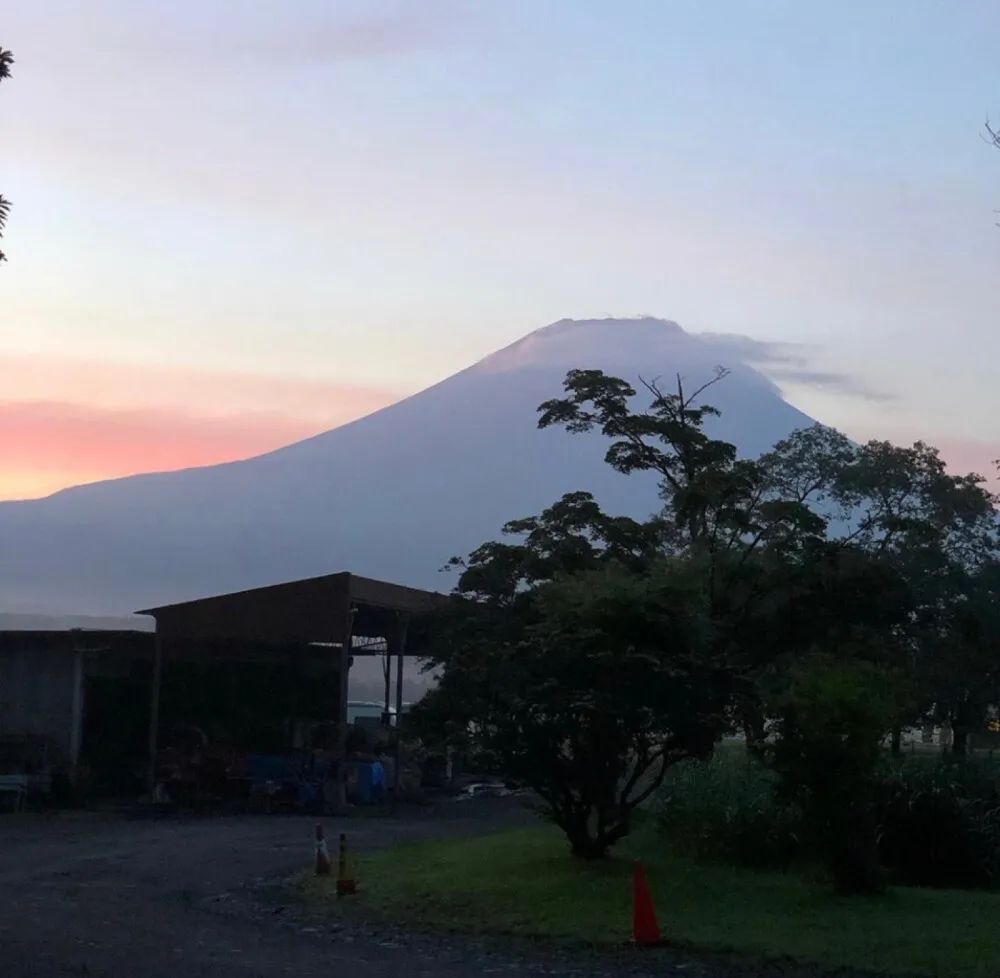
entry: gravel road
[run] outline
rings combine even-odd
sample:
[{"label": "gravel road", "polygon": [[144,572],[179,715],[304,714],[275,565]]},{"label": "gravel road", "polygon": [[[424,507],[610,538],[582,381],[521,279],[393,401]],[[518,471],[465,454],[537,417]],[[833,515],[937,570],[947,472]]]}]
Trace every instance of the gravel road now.
[{"label": "gravel road", "polygon": [[[269,978],[273,976],[382,978],[430,976],[472,978],[490,974],[544,974],[588,976],[684,976],[688,978],[752,978],[776,975],[816,978],[814,973],[693,958],[667,951],[648,955],[628,949],[601,955],[495,942],[433,937],[373,925],[312,920],[282,896],[279,882],[312,863],[312,820],[289,816],[138,820],[114,815],[80,814],[0,816],[0,975],[16,978],[53,978],[76,975],[91,978]],[[404,841],[485,832],[525,819],[525,813],[511,800],[486,799],[405,812],[396,818],[324,819],[329,836],[346,830],[353,848],[372,849]]]}]

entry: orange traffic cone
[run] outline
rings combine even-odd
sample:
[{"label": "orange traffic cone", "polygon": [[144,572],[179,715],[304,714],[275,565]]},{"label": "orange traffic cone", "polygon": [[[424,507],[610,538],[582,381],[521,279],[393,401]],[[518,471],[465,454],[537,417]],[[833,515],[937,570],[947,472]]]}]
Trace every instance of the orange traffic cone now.
[{"label": "orange traffic cone", "polygon": [[332,865],[326,842],[322,824],[317,823],[315,830],[316,849],[315,854],[315,874],[318,876],[329,875],[332,869]]},{"label": "orange traffic cone", "polygon": [[636,860],[634,864],[633,883],[633,942],[639,946],[653,946],[663,943],[656,919],[654,907],[641,861]]}]

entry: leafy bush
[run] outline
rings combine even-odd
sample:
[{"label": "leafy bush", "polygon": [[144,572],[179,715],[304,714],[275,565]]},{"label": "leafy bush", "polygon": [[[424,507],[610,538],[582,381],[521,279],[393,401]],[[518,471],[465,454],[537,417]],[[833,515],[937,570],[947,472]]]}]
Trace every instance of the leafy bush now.
[{"label": "leafy bush", "polygon": [[881,742],[892,722],[896,688],[891,674],[865,661],[813,655],[791,668],[782,687],[770,704],[776,719],[777,736],[766,752],[778,777],[777,794],[801,807],[813,850],[826,866],[838,891],[845,893],[872,893],[883,889],[884,882],[878,858],[876,808],[877,778],[881,752]]},{"label": "leafy bush", "polygon": [[774,791],[775,775],[758,760],[740,750],[721,750],[709,761],[687,761],[675,766],[660,794],[657,809],[658,827],[674,847],[697,858],[761,868],[785,868],[799,852],[800,813],[794,806],[777,802]]},{"label": "leafy bush", "polygon": [[[957,759],[947,756],[888,762],[879,770],[874,795],[874,820],[878,827],[878,857],[894,882],[905,885],[962,888],[1000,887],[1000,767],[978,759]],[[757,868],[786,868],[792,861],[814,858],[813,840],[798,807],[776,799],[777,775],[760,761],[738,749],[722,749],[709,761],[689,761],[676,765],[660,793],[656,810],[657,826],[673,848],[699,859]]]},{"label": "leafy bush", "polygon": [[995,766],[978,761],[946,758],[933,761],[910,761],[888,772],[879,790],[879,852],[881,860],[899,882],[923,886],[973,888],[1000,884],[1000,797]]}]

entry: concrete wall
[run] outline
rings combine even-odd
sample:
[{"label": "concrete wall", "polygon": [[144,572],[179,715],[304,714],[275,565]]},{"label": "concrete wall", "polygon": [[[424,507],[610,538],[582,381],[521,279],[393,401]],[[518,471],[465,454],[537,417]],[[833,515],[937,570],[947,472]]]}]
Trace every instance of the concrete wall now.
[{"label": "concrete wall", "polygon": [[0,648],[0,734],[29,734],[45,737],[57,752],[59,761],[75,764],[79,754],[82,721],[83,671],[82,653],[62,648],[19,647],[11,642]]}]

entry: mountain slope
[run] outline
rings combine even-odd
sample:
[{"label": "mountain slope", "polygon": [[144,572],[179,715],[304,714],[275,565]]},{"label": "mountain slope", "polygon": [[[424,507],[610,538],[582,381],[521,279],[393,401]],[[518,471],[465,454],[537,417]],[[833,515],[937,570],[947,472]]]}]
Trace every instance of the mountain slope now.
[{"label": "mountain slope", "polygon": [[[70,489],[38,501],[0,503],[0,609],[56,613],[119,614],[144,606],[343,569],[418,586],[448,590],[452,580],[437,571],[447,559],[496,536],[505,520],[535,513],[569,490],[592,490],[609,511],[643,517],[657,508],[656,481],[641,476],[621,477],[602,462],[606,443],[597,435],[571,436],[559,430],[536,430],[537,404],[559,394],[568,368],[598,368],[627,378],[682,375],[699,382],[711,375],[717,352],[673,323],[645,318],[632,320],[561,321],[537,331],[437,385],[367,417],[271,453],[242,462],[117,480]],[[713,430],[737,444],[744,455],[755,455],[810,419],[784,401],[772,383],[746,364],[727,363],[733,374],[712,390],[711,401],[723,411]]]}]

